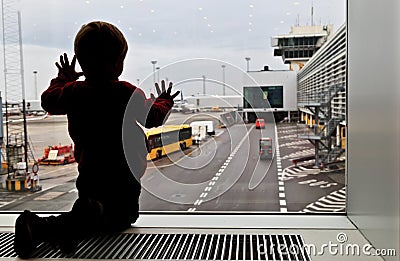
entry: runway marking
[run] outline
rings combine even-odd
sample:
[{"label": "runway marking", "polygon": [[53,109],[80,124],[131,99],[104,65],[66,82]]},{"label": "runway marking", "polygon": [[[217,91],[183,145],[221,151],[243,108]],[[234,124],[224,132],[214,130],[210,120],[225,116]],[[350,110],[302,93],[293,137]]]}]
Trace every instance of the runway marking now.
[{"label": "runway marking", "polygon": [[278,182],[279,198],[280,212],[284,212],[283,213],[287,212],[287,208],[286,195],[284,192],[285,191],[284,180],[284,175],[282,169],[282,161],[280,153],[280,147],[278,137],[278,130],[276,124],[275,127],[275,141],[276,147],[275,152],[276,150],[277,170]]},{"label": "runway marking", "polygon": [[207,193],[202,193],[200,196],[200,198],[204,198],[209,194]]},{"label": "runway marking", "polygon": [[309,180],[298,182],[298,184],[303,184],[301,185],[305,184],[308,184],[313,183],[318,181],[316,179],[312,179],[310,180]]},{"label": "runway marking", "polygon": [[314,155],[315,153],[315,149],[313,148],[311,149],[309,149],[296,152],[292,153],[289,154],[282,157],[282,159],[291,159],[299,157],[308,156]]},{"label": "runway marking", "polygon": [[[207,197],[208,193],[203,193],[206,192],[210,192],[218,179],[232,160],[238,151],[241,146],[248,136],[251,131],[255,126],[254,124],[247,132],[246,134],[236,146],[227,158],[223,164],[213,177],[212,180],[204,190],[205,191],[201,194],[200,194],[199,198],[203,198],[203,199]],[[203,201],[202,199],[199,199],[194,202],[195,207],[196,206],[200,205]],[[196,208],[189,208],[187,211],[193,212],[196,211]]]},{"label": "runway marking", "polygon": [[281,139],[291,139],[296,138],[299,136],[296,134],[292,134],[290,135],[286,135],[279,138]]},{"label": "runway marking", "polygon": [[32,200],[36,200],[45,201],[50,200],[60,196],[66,192],[59,192],[56,191],[52,192],[48,192],[37,197]]},{"label": "runway marking", "polygon": [[212,187],[207,187],[203,190],[206,191],[211,191]]},{"label": "runway marking", "polygon": [[328,183],[327,181],[320,181],[310,184],[311,187],[317,186],[324,185]]},{"label": "runway marking", "polygon": [[279,133],[288,134],[292,133],[297,132],[297,129],[286,129],[288,130],[283,130],[279,131]]},{"label": "runway marking", "polygon": [[329,194],[320,198],[316,201],[307,205],[301,212],[313,213],[330,212],[341,212],[345,211],[346,205],[346,187],[343,187],[342,189],[332,192]]},{"label": "runway marking", "polygon": [[280,129],[281,130],[293,129],[297,129],[297,126],[281,126]]},{"label": "runway marking", "polygon": [[216,137],[222,136],[221,135],[225,132],[223,131],[220,132],[214,135]]},{"label": "runway marking", "polygon": [[299,141],[295,141],[286,143],[279,145],[282,147],[290,147],[309,144],[311,143],[307,140],[301,140]]}]

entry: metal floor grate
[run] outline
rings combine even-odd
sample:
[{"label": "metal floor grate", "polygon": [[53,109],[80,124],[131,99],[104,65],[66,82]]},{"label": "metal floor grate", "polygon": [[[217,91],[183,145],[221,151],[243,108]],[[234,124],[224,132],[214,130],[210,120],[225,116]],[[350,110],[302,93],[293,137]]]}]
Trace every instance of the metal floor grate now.
[{"label": "metal floor grate", "polygon": [[[109,259],[160,260],[245,260],[311,260],[304,248],[304,241],[300,235],[236,234],[143,234],[123,233],[93,237],[82,241],[78,246],[77,251],[72,255],[68,257],[63,254],[57,249],[47,244],[41,244],[33,255],[34,258],[59,258],[82,259]],[[13,247],[14,233],[0,233],[0,257],[16,257]]]}]

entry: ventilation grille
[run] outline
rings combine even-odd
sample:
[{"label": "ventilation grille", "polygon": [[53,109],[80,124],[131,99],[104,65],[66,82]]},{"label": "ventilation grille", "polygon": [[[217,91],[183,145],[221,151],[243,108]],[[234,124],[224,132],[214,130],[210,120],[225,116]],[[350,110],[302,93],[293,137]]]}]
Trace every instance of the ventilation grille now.
[{"label": "ventilation grille", "polygon": [[[111,235],[99,236],[84,240],[78,245],[76,252],[72,255],[67,257],[57,249],[47,244],[41,244],[33,255],[34,258],[59,258],[82,259],[106,259],[163,260],[171,259],[174,260],[222,260],[310,260],[309,255],[305,252],[303,238],[299,235],[234,234],[136,234],[123,233]],[[13,247],[14,233],[0,233],[0,257],[16,257]]]}]

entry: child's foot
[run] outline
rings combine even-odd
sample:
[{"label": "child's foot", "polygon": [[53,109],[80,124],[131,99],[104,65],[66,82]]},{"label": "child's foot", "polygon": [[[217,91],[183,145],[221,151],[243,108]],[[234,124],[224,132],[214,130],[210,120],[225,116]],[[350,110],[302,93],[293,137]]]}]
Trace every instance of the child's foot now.
[{"label": "child's foot", "polygon": [[38,216],[27,210],[26,210],[17,218],[15,226],[15,232],[14,247],[15,251],[20,258],[29,258],[32,254],[38,244],[35,240],[34,232],[37,231],[37,224],[40,218]]},{"label": "child's foot", "polygon": [[78,245],[78,242],[74,241],[69,241],[71,242],[63,242],[59,244],[59,248],[61,252],[62,253],[67,257],[72,257],[75,253],[77,249]]}]

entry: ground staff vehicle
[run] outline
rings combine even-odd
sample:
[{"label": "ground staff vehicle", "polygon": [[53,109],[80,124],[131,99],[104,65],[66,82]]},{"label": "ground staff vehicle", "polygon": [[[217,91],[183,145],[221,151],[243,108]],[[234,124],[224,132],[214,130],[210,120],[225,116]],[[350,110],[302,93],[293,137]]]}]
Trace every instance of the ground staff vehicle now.
[{"label": "ground staff vehicle", "polygon": [[166,125],[159,127],[150,129],[145,132],[147,140],[147,147],[148,151],[147,160],[151,160],[155,159],[160,158],[165,155],[179,150],[183,150],[192,145],[192,130],[191,126],[187,125]]},{"label": "ground staff vehicle", "polygon": [[71,163],[75,162],[74,152],[72,143],[71,145],[58,145],[46,147],[44,150],[44,153],[42,158],[38,159],[39,164],[44,165],[59,165]]},{"label": "ground staff vehicle", "polygon": [[260,138],[259,141],[259,150],[260,158],[263,159],[272,159],[273,153],[272,138]]},{"label": "ground staff vehicle", "polygon": [[263,119],[256,119],[255,125],[256,123],[256,129],[262,129],[260,128],[264,129],[265,127],[265,120]]}]

